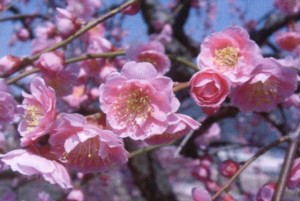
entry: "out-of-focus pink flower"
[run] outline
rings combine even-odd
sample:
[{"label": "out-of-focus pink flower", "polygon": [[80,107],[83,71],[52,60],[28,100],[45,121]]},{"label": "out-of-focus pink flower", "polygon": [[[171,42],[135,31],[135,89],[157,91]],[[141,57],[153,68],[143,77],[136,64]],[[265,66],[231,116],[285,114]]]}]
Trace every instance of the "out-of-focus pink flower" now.
[{"label": "out-of-focus pink flower", "polygon": [[211,179],[211,168],[202,164],[198,164],[200,165],[192,169],[192,175],[198,180],[204,183],[205,183]]},{"label": "out-of-focus pink flower", "polygon": [[172,80],[166,77],[159,75],[152,64],[145,62],[138,63],[134,62],[127,62],[123,67],[120,73],[112,73],[106,78],[106,82],[100,85],[100,106],[102,110],[107,116],[107,121],[112,130],[121,137],[130,137],[137,140],[143,140],[151,136],[163,133],[168,128],[168,119],[169,115],[177,111],[179,103],[172,90],[173,83]]},{"label": "out-of-focus pink flower", "polygon": [[172,28],[170,24],[166,24],[166,26],[165,24],[162,30],[159,34],[154,34],[150,35],[150,40],[157,41],[163,44],[166,44],[172,41],[172,38],[173,32]]},{"label": "out-of-focus pink flower", "polygon": [[229,178],[233,176],[238,170],[239,168],[239,164],[235,161],[229,159],[224,161],[220,164],[219,168],[219,172],[220,170],[221,175],[227,178]]},{"label": "out-of-focus pink flower", "polygon": [[57,36],[56,29],[55,25],[47,21],[46,26],[39,26],[36,30],[35,29],[36,37],[32,42],[31,47],[32,45],[32,54],[34,54],[38,53],[54,44],[61,42],[62,38],[59,36]]},{"label": "out-of-focus pink flower", "polygon": [[[50,132],[50,143],[56,153],[62,156],[60,160],[70,168],[82,172],[94,172],[107,170],[116,164],[123,164],[127,162],[128,157],[128,153],[125,149],[122,141],[112,132],[108,130],[103,130],[93,125],[87,124],[87,123],[84,117],[78,114],[67,114],[62,113],[58,117]],[[64,125],[63,129],[60,125]]]},{"label": "out-of-focus pink flower", "polygon": [[37,201],[53,201],[55,200],[51,199],[50,195],[48,195],[50,194],[44,191],[42,191],[38,193]]},{"label": "out-of-focus pink flower", "polygon": [[17,35],[18,40],[23,41],[27,41],[29,39],[30,35],[30,34],[26,28],[23,27],[21,28],[16,32],[16,37]]},{"label": "out-of-focus pink flower", "polygon": [[298,32],[293,31],[290,31],[286,32],[278,32],[275,36],[275,40],[278,44],[279,46],[285,50],[289,51],[293,51],[299,44],[300,46],[300,33]]},{"label": "out-of-focus pink flower", "polygon": [[21,66],[22,62],[22,58],[16,57],[17,56],[8,55],[1,58],[0,59],[0,76],[7,75],[9,75],[13,73],[18,70]]},{"label": "out-of-focus pink flower", "polygon": [[46,159],[27,150],[19,149],[18,150],[14,150],[5,154],[1,156],[1,160],[6,164],[9,165],[12,170],[28,176],[40,174],[44,179],[52,184],[57,184],[64,189],[71,188],[72,186],[69,175],[67,171],[64,166],[59,163],[55,161]]},{"label": "out-of-focus pink flower", "polygon": [[193,201],[212,201],[211,195],[207,192],[208,191],[202,188],[196,187],[192,189],[192,197]]},{"label": "out-of-focus pink flower", "polygon": [[248,33],[241,27],[234,26],[226,29],[221,32],[217,32],[212,34],[205,38],[201,46],[201,51],[197,58],[197,64],[199,68],[214,68],[222,72],[229,77],[231,81],[235,81],[237,79],[241,79],[241,75],[242,76],[248,73],[253,69],[255,64],[257,60],[262,58],[259,47],[254,41],[250,40]]},{"label": "out-of-focus pink flower", "polygon": [[42,54],[36,62],[36,67],[38,67],[42,72],[51,76],[53,76],[64,68],[64,53],[62,52],[48,52],[43,54]]},{"label": "out-of-focus pink flower", "polygon": [[80,23],[72,13],[65,9],[60,8],[56,8],[57,13],[56,17],[57,25],[57,29],[60,35],[64,38],[66,38],[73,34],[75,32],[80,28]]},{"label": "out-of-focus pink flower", "polygon": [[296,158],[294,162],[288,179],[287,186],[290,189],[294,189],[300,186],[300,158]]},{"label": "out-of-focus pink flower", "polygon": [[283,106],[286,107],[290,107],[294,106],[299,109],[300,109],[300,94],[293,94],[289,97],[283,102]]},{"label": "out-of-focus pink flower", "polygon": [[65,96],[64,95],[63,100],[68,103],[68,105],[74,108],[80,108],[81,104],[87,100],[88,98],[88,96],[86,92],[86,86],[82,84],[83,85],[78,85],[73,87],[73,93],[69,94],[71,95]]},{"label": "out-of-focus pink flower", "polygon": [[276,183],[270,182],[272,183],[268,183],[261,187],[258,192],[256,197],[256,201],[271,201],[273,197],[274,191],[275,193]]},{"label": "out-of-focus pink flower", "polygon": [[136,2],[122,11],[123,14],[130,15],[134,15],[138,13],[140,9],[140,2],[138,1]]},{"label": "out-of-focus pink flower", "polygon": [[0,92],[9,92],[9,89],[7,84],[6,83],[5,79],[4,78],[0,78]]},{"label": "out-of-focus pink flower", "polygon": [[133,60],[139,62],[148,62],[152,64],[160,74],[164,74],[170,70],[171,63],[170,62],[169,58],[165,55],[165,51],[164,47],[161,43],[156,41],[152,41],[152,42],[141,44],[137,43],[130,46],[126,52],[126,55],[128,59]]},{"label": "out-of-focus pink flower", "polygon": [[176,113],[174,114],[169,116],[168,123],[169,125],[165,132],[162,134],[155,135],[150,137],[144,140],[149,144],[159,144],[168,143],[181,137],[198,128],[200,124],[196,121],[194,120],[190,117],[186,115]]},{"label": "out-of-focus pink flower", "polygon": [[194,74],[190,81],[190,88],[191,86],[190,92],[192,97],[197,104],[202,107],[219,107],[220,105],[225,99],[229,93],[230,85],[230,83],[228,79],[219,72],[214,70],[214,69],[209,68],[211,69],[206,69],[202,71],[198,72]]},{"label": "out-of-focus pink flower", "polygon": [[67,0],[67,10],[74,15],[84,19],[92,17],[92,16],[96,9],[98,9],[101,5],[102,4],[101,0]]},{"label": "out-of-focus pink flower", "polygon": [[22,107],[23,107],[25,111],[25,115],[24,119],[20,123],[18,129],[22,137],[21,140],[21,145],[24,146],[28,145],[30,142],[35,140],[43,135],[47,134],[56,116],[56,98],[54,90],[51,88],[47,87],[43,79],[41,78],[35,78],[31,83],[30,87],[31,91],[31,95],[24,92],[23,93],[24,98]]},{"label": "out-of-focus pink flower", "polygon": [[79,72],[79,70],[78,66],[71,66],[69,65],[56,73],[56,74],[51,75],[43,73],[42,75],[45,80],[46,83],[54,89],[57,96],[62,97],[60,96],[65,96],[71,94],[73,90],[73,86],[76,84]]},{"label": "out-of-focus pink flower", "polygon": [[267,112],[275,108],[277,104],[283,102],[287,98],[293,94],[297,87],[297,73],[295,68],[287,67],[283,66],[278,62],[274,59],[270,58],[266,58],[261,60],[255,68],[251,73],[247,81],[238,85],[233,88],[230,95],[231,97],[232,104],[236,106],[241,110],[245,112],[257,111],[258,112]]},{"label": "out-of-focus pink flower", "polygon": [[201,147],[205,147],[209,145],[212,141],[217,140],[219,140],[221,136],[220,137],[221,129],[218,123],[214,123],[205,133],[195,139],[195,143]]},{"label": "out-of-focus pink flower", "polygon": [[283,12],[290,15],[297,14],[300,10],[300,4],[299,0],[274,0],[274,3],[275,7],[276,7]]},{"label": "out-of-focus pink flower", "polygon": [[0,91],[0,127],[3,126],[8,123],[12,122],[18,112],[17,107],[17,103],[12,95],[6,92],[4,92]]},{"label": "out-of-focus pink flower", "polygon": [[82,191],[83,190],[78,189],[74,189],[68,194],[67,199],[67,201],[84,201],[84,195]]}]

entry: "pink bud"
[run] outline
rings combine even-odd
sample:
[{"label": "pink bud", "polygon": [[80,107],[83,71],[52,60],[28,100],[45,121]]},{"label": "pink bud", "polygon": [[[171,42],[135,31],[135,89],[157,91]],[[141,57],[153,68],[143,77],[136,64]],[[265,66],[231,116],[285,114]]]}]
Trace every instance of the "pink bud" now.
[{"label": "pink bud", "polygon": [[18,70],[21,66],[22,62],[22,59],[19,57],[14,56],[10,55],[8,55],[1,58],[0,59],[0,75],[8,75],[13,73]]},{"label": "pink bud", "polygon": [[83,192],[79,189],[75,189],[73,190],[68,194],[67,199],[69,201],[82,201],[84,200],[84,196]]},{"label": "pink bud", "polygon": [[56,18],[57,22],[57,28],[60,35],[65,38],[73,34],[79,27],[80,29],[80,24],[79,22],[74,15],[67,10],[61,8],[57,8],[57,14]]},{"label": "pink bud", "polygon": [[139,12],[140,8],[140,2],[137,2],[133,4],[122,11],[123,14],[130,15],[134,15]]},{"label": "pink bud", "polygon": [[43,54],[42,54],[36,63],[36,66],[43,72],[47,74],[53,75],[62,70],[64,66],[64,54],[61,52],[48,52]]},{"label": "pink bud", "polygon": [[27,41],[28,40],[30,35],[27,29],[26,29],[22,27],[22,28],[19,29],[16,34],[17,38],[21,41]]},{"label": "pink bud", "polygon": [[235,161],[231,160],[227,160],[225,162],[224,160],[221,164],[220,163],[219,170],[222,176],[229,178],[233,176],[238,170],[239,168],[239,164]]},{"label": "pink bud", "polygon": [[268,183],[266,184],[260,188],[260,189],[257,195],[256,201],[271,201],[276,187],[276,183]]},{"label": "pink bud", "polygon": [[201,188],[195,187],[197,188],[193,188],[192,191],[192,195],[193,201],[211,201],[212,199],[210,195],[207,191],[207,190]]}]

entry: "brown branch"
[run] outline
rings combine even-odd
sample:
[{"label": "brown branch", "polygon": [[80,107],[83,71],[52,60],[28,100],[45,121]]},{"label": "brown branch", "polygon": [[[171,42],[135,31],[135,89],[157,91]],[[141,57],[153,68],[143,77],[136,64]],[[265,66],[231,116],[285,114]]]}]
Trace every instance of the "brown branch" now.
[{"label": "brown branch", "polygon": [[47,16],[37,13],[33,13],[35,14],[17,14],[12,16],[8,16],[6,17],[0,18],[0,22],[2,22],[12,20],[22,20],[36,18],[41,18],[47,20],[48,18]]},{"label": "brown branch", "polygon": [[285,157],[284,163],[281,169],[281,172],[279,178],[277,182],[275,193],[272,201],[281,201],[283,198],[285,191],[286,185],[293,163],[298,147],[300,136],[300,125],[299,125],[295,132],[290,135],[291,136],[291,140],[289,144],[288,150]]},{"label": "brown branch", "polygon": [[286,16],[282,17],[281,14],[274,15],[270,16],[274,19],[276,18],[276,20],[274,20],[266,19],[269,20],[268,24],[261,29],[259,30],[254,30],[251,32],[250,33],[250,37],[259,45],[261,45],[266,42],[269,37],[275,32],[285,26],[291,21],[296,20],[300,20],[300,11],[299,13],[291,16]]},{"label": "brown branch", "polygon": [[230,180],[213,196],[212,200],[215,201],[216,201],[220,194],[228,189],[231,185],[246,168],[254,161],[259,157],[272,148],[279,145],[280,144],[286,142],[290,140],[290,137],[288,136],[284,136],[279,139],[269,144],[261,149],[253,156],[242,166],[239,169],[235,174],[236,175],[232,176]]},{"label": "brown branch", "polygon": [[[139,153],[139,154],[132,155],[128,163],[130,169],[135,183],[147,201],[175,201],[177,200],[175,195],[170,184],[167,176],[153,153],[146,152],[142,152],[143,154]],[[135,147],[135,145],[129,141],[125,141],[125,143],[127,150],[132,151]]]}]

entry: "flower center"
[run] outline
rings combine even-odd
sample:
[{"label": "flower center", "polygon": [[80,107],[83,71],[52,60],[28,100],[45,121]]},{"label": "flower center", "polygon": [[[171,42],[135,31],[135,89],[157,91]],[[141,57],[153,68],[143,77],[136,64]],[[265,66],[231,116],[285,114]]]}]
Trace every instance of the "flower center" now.
[{"label": "flower center", "polygon": [[238,51],[238,49],[233,47],[226,47],[224,48],[215,50],[215,54],[214,59],[215,63],[223,67],[231,67],[235,66],[238,61],[239,56]]},{"label": "flower center", "polygon": [[118,117],[118,120],[124,122],[129,122],[133,124],[139,123],[143,122],[146,118],[148,113],[151,110],[150,105],[150,100],[144,89],[140,88],[139,89],[135,89],[127,91],[126,92],[119,95],[114,104],[114,110],[115,110]]},{"label": "flower center", "polygon": [[31,131],[35,129],[39,124],[41,119],[42,119],[43,115],[42,111],[38,108],[30,104],[26,110],[25,115],[26,125],[27,123],[27,128],[26,130],[30,132]]}]

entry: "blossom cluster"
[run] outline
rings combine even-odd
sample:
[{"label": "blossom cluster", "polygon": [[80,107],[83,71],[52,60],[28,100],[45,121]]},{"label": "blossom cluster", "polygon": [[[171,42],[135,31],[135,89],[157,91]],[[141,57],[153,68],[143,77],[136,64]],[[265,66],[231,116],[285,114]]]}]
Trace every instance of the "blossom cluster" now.
[{"label": "blossom cluster", "polygon": [[221,104],[229,98],[232,105],[237,107],[244,112],[268,112],[274,109],[278,104],[283,102],[293,94],[297,87],[297,73],[296,66],[292,66],[291,63],[273,58],[267,58],[263,57],[257,44],[249,38],[248,33],[242,27],[233,26],[222,31],[214,33],[205,38],[201,46],[201,51],[197,58],[197,64],[200,71],[194,74],[190,81],[191,91],[191,95],[199,106],[203,108],[206,113],[211,114],[217,111]]}]

